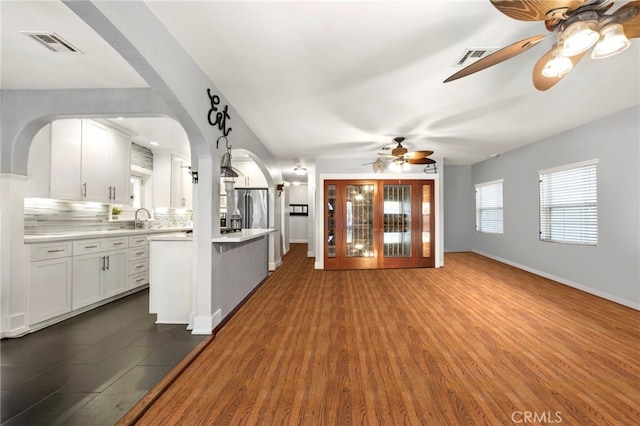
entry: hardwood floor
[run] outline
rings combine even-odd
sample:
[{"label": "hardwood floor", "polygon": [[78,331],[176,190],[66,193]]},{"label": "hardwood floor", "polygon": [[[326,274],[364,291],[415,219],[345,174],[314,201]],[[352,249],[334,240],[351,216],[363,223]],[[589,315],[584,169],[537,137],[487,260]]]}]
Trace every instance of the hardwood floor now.
[{"label": "hardwood floor", "polygon": [[203,348],[148,409],[139,405],[120,421],[124,424],[235,424],[426,424],[430,425],[469,424],[524,424],[611,425],[640,424],[640,312],[471,253],[447,253],[444,268],[336,271],[313,270],[313,259],[306,258],[306,245],[293,245],[283,264]]}]

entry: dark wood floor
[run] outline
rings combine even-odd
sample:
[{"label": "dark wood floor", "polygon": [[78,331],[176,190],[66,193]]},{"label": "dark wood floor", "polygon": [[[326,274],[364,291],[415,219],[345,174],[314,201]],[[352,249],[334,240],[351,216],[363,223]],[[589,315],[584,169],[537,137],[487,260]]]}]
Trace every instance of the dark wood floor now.
[{"label": "dark wood floor", "polygon": [[187,354],[202,340],[204,336],[192,336],[183,325],[155,325],[156,316],[148,313],[148,289],[39,331],[17,339],[5,339],[0,342],[1,376],[1,423],[6,426],[25,425],[56,425],[111,426],[135,404]]},{"label": "dark wood floor", "polygon": [[140,414],[137,424],[304,424],[406,424],[447,425],[524,423],[582,425],[640,425],[640,312],[470,253],[446,254],[444,268],[372,271],[314,271],[312,259],[306,258],[306,246],[294,245],[283,264],[220,331],[202,351],[146,411],[139,405],[122,419],[122,424],[131,423]]}]

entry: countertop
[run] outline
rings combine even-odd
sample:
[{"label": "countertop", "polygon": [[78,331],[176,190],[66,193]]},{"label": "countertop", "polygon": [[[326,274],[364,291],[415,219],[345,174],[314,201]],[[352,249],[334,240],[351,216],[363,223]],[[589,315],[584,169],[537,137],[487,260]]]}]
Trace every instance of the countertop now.
[{"label": "countertop", "polygon": [[[223,234],[221,236],[212,238],[212,243],[235,243],[242,242],[262,237],[276,231],[276,229],[243,229],[243,230],[235,232]],[[149,241],[187,241],[192,240],[192,234],[186,234],[183,232],[174,232],[169,234],[156,234],[148,237]]]},{"label": "countertop", "polygon": [[24,242],[28,244],[31,243],[52,242],[59,241],[85,239],[123,236],[146,235],[152,235],[168,233],[176,233],[190,230],[192,228],[158,228],[154,229],[123,229],[99,231],[84,231],[57,233],[46,234],[24,235]]}]

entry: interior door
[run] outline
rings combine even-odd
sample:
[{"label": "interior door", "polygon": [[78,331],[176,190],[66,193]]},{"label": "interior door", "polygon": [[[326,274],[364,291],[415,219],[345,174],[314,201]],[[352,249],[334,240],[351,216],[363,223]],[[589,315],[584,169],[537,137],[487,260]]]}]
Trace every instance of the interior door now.
[{"label": "interior door", "polygon": [[417,236],[412,215],[415,186],[411,182],[383,181],[382,186],[382,208],[379,212],[382,216],[382,246],[380,263],[382,268],[390,268],[411,267],[415,266],[414,257]]}]

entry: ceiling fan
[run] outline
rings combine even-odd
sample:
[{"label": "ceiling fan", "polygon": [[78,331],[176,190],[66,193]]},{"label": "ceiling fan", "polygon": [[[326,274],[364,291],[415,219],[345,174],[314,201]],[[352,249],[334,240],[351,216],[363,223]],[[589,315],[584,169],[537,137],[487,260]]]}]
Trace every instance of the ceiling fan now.
[{"label": "ceiling fan", "polygon": [[[426,173],[428,168],[433,168],[435,171],[435,165],[436,161],[428,157],[433,154],[433,151],[415,151],[409,152],[407,148],[402,145],[402,143],[406,138],[399,136],[393,139],[396,145],[395,147],[386,147],[382,150],[388,152],[379,152],[378,155],[390,159],[389,169],[392,171],[405,171],[409,169],[409,165],[414,164],[426,164],[425,171]],[[374,162],[365,164],[372,164],[375,172],[381,171],[384,165],[381,159],[378,159]]]},{"label": "ceiling fan", "polygon": [[607,58],[623,51],[630,46],[629,38],[640,38],[640,1],[629,1],[610,14],[605,13],[617,2],[609,0],[489,0],[499,11],[514,19],[525,21],[543,21],[550,34],[532,36],[505,47],[481,59],[457,72],[446,79],[445,83],[464,77],[502,62],[528,50],[548,37],[557,34],[557,42],[542,56],[533,68],[533,84],[540,92],[549,89],[562,79],[585,56],[589,49],[595,45],[590,57],[596,59]]}]

